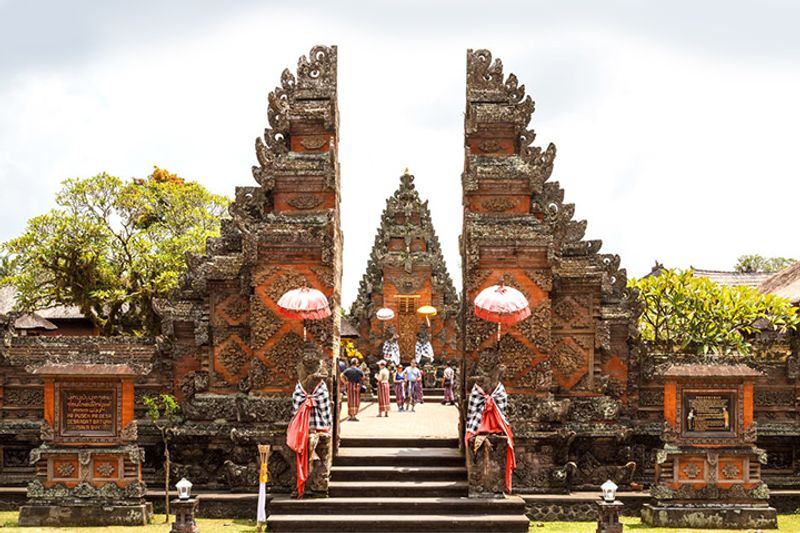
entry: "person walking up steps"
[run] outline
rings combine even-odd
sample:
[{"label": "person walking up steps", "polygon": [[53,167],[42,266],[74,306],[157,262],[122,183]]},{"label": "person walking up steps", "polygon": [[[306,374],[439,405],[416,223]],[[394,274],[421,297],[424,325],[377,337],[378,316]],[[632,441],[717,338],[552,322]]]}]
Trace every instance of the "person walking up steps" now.
[{"label": "person walking up steps", "polygon": [[377,394],[378,400],[378,418],[382,414],[387,417],[390,410],[390,386],[389,381],[390,375],[384,360],[380,360],[378,363],[379,370],[375,377],[376,379]]},{"label": "person walking up steps", "polygon": [[444,400],[440,403],[445,404],[455,405],[454,388],[454,382],[455,372],[448,362],[445,362],[445,368],[443,374]]},{"label": "person walking up steps", "polygon": [[405,378],[402,365],[397,364],[394,375],[394,389],[397,406],[399,412],[404,412],[405,394]]},{"label": "person walking up steps", "polygon": [[410,404],[411,411],[415,413],[415,405],[418,403],[422,396],[422,376],[420,371],[417,367],[416,361],[412,360],[404,372],[404,377],[407,383],[407,393],[406,402]]},{"label": "person walking up steps", "polygon": [[348,421],[358,421],[356,416],[359,411],[360,404],[361,384],[365,374],[358,367],[358,358],[352,358],[350,362],[351,366],[340,374],[341,383],[346,386],[348,410]]}]

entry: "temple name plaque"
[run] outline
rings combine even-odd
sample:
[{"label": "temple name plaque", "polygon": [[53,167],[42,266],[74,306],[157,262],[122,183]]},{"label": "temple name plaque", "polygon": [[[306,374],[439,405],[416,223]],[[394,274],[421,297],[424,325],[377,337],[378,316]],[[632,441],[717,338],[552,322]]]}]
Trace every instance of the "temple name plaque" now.
[{"label": "temple name plaque", "polygon": [[107,390],[61,390],[62,435],[81,435],[114,436],[116,424],[115,416],[116,408],[116,395],[113,389]]},{"label": "temple name plaque", "polygon": [[734,393],[695,392],[686,391],[683,398],[683,423],[684,433],[699,434],[730,434],[735,432],[735,413],[736,399]]}]

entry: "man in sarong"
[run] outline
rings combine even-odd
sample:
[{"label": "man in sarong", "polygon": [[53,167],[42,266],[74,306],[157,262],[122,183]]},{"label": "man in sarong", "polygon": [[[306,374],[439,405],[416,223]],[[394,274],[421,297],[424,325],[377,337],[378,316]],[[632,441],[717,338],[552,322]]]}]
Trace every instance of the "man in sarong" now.
[{"label": "man in sarong", "polygon": [[390,385],[389,380],[390,376],[389,371],[386,367],[386,363],[383,359],[378,362],[379,372],[375,375],[376,381],[378,404],[378,418],[383,414],[387,418],[390,410]]},{"label": "man in sarong", "polygon": [[347,394],[348,414],[348,421],[358,421],[356,416],[359,412],[360,404],[361,385],[364,377],[364,372],[358,366],[359,363],[357,358],[352,358],[350,362],[351,366],[340,374],[340,380],[342,385],[346,387]]},{"label": "man in sarong", "polygon": [[415,361],[412,359],[409,366],[406,367],[404,373],[404,377],[407,384],[407,389],[406,402],[410,404],[411,410],[413,413],[415,410],[415,405],[421,402],[422,396],[422,375]]},{"label": "man in sarong", "polygon": [[400,412],[404,411],[405,395],[405,378],[403,366],[399,364],[396,367],[394,375],[394,388],[396,403],[398,407],[398,411]]},{"label": "man in sarong", "polygon": [[448,362],[446,360],[442,379],[444,391],[444,400],[440,403],[444,404],[455,405],[454,386],[455,372]]}]

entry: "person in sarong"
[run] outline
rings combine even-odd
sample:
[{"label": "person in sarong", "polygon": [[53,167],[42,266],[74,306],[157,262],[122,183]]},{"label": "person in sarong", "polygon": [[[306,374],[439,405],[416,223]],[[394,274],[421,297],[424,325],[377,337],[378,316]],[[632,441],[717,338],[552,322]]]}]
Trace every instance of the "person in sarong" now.
[{"label": "person in sarong", "polygon": [[405,377],[402,365],[398,364],[396,367],[394,375],[394,388],[395,398],[399,413],[400,412],[404,411],[405,395]]},{"label": "person in sarong", "polygon": [[454,387],[455,371],[446,360],[442,380],[444,391],[444,400],[440,403],[444,404],[455,405]]},{"label": "person in sarong", "polygon": [[406,403],[410,405],[411,411],[415,412],[415,405],[421,401],[422,397],[422,375],[415,361],[412,359],[409,366],[406,367],[404,371],[404,376],[407,386]]},{"label": "person in sarong", "polygon": [[387,418],[390,410],[390,382],[389,384],[390,375],[389,371],[386,367],[386,363],[383,359],[378,362],[379,372],[375,375],[376,381],[378,404],[378,418],[383,414]]},{"label": "person in sarong", "polygon": [[346,387],[347,394],[348,416],[348,421],[358,421],[357,416],[360,406],[361,385],[364,377],[364,373],[359,367],[359,362],[357,358],[352,358],[350,362],[352,365],[340,374],[340,378],[342,385]]}]

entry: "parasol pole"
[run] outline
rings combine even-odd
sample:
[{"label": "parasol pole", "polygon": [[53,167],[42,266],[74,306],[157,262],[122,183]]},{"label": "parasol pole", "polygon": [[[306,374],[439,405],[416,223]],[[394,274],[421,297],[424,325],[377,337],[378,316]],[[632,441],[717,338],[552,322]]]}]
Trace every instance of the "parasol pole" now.
[{"label": "parasol pole", "polygon": [[497,339],[498,345],[499,345],[501,337],[501,322],[498,322],[497,325]]}]

